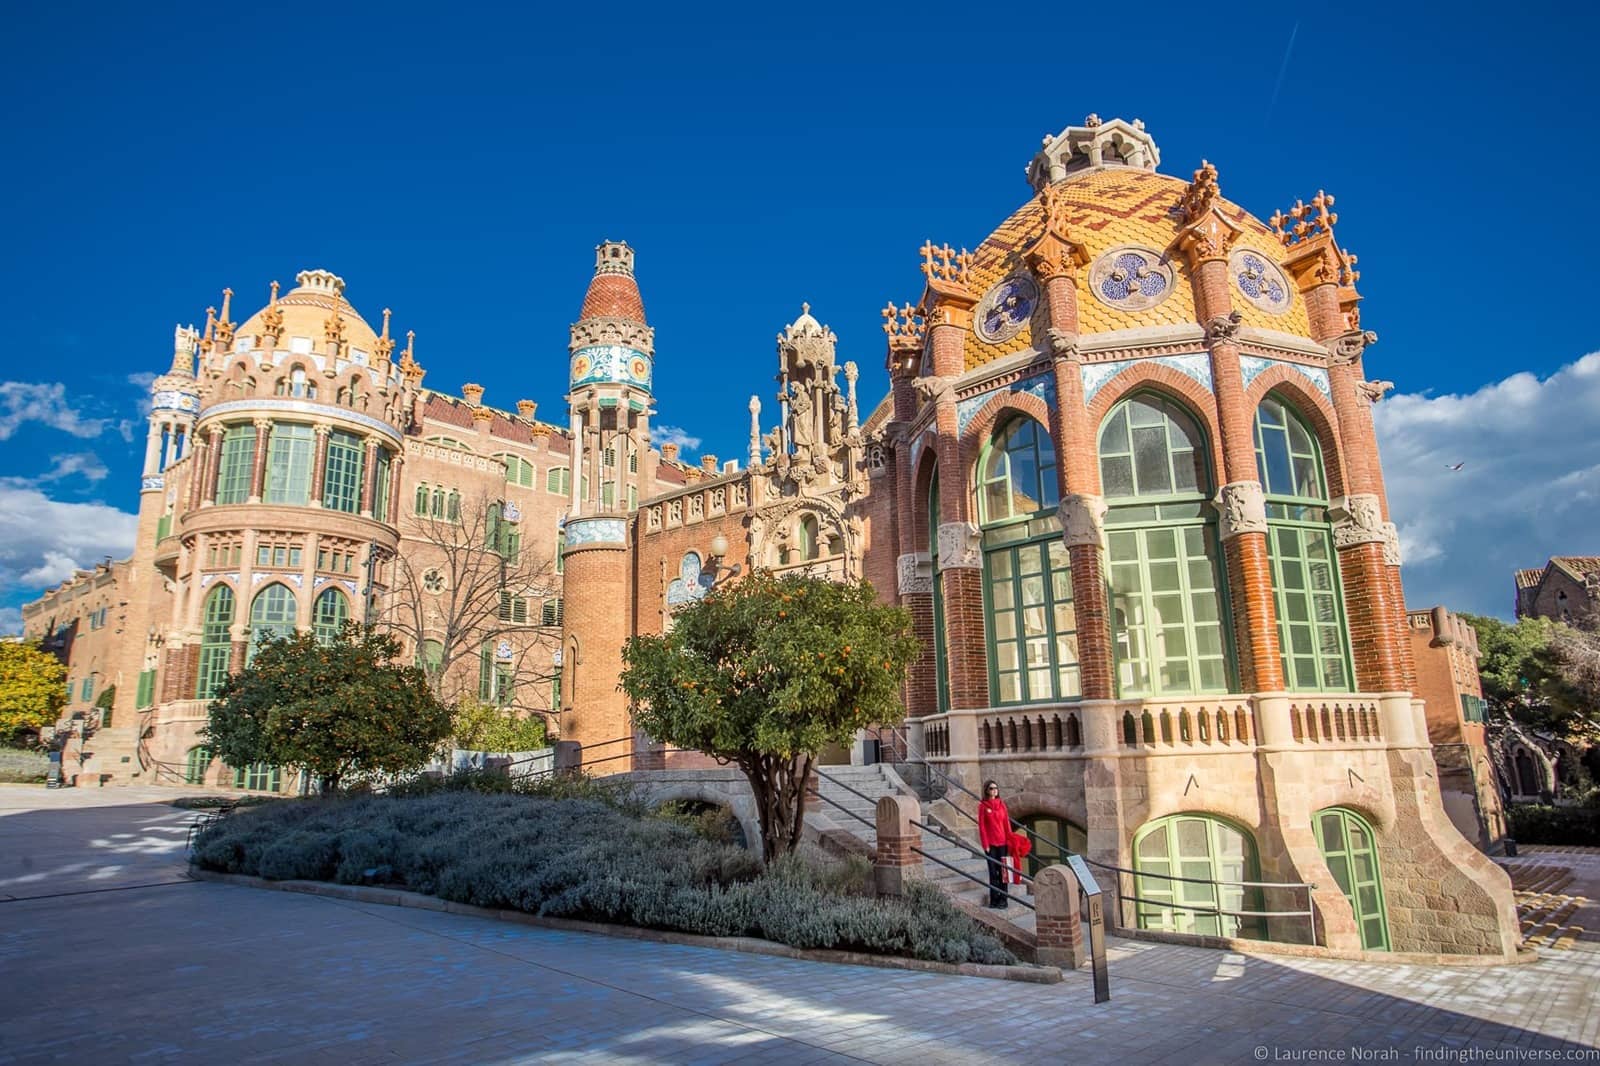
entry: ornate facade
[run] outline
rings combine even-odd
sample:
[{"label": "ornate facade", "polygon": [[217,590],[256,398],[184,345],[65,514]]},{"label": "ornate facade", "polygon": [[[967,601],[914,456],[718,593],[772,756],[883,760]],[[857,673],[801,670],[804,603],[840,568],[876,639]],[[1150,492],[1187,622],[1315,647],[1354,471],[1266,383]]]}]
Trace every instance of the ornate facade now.
[{"label": "ornate facade", "polygon": [[[401,600],[383,582],[421,541],[407,537],[404,505],[442,474],[443,453],[421,460],[439,424],[472,425],[447,469],[478,471],[533,529],[562,534],[560,584],[572,583],[558,641],[544,650],[557,726],[598,769],[672,762],[633,743],[629,708],[615,685],[624,640],[670,627],[673,610],[755,566],[865,577],[911,612],[926,653],[905,690],[909,728],[888,745],[972,786],[995,777],[1028,823],[1110,868],[1142,926],[1166,932],[1310,940],[1331,948],[1511,956],[1518,937],[1509,881],[1452,826],[1441,799],[1370,410],[1388,384],[1367,380],[1355,261],[1335,240],[1333,198],[1322,194],[1262,221],[1223,197],[1217,169],[1204,163],[1189,181],[1158,173],[1159,150],[1141,123],[1091,118],[1046,140],[1027,172],[1034,194],[971,252],[925,243],[920,296],[884,310],[890,392],[869,414],[858,408],[855,364],[837,362],[837,338],[806,309],[778,337],[778,389],[767,406],[752,398],[748,465],[686,467],[649,444],[655,352],[626,245],[605,245],[571,341],[567,426],[485,410],[469,386],[461,399],[425,392],[410,346],[400,364],[317,275],[241,327],[209,322],[198,376],[177,359],[158,415],[177,448],[154,445],[141,522],[171,524],[129,566],[156,575],[147,662],[164,664],[156,731],[203,714],[196,681],[243,660],[256,625],[317,626],[323,574],[308,554],[326,536],[375,548],[378,615]],[[326,483],[334,434],[354,435],[359,481],[333,498],[282,501],[271,474],[277,421],[304,418],[312,483]],[[210,586],[227,585],[239,600],[278,577],[258,559],[287,536],[304,540],[292,617],[209,616]],[[570,470],[570,481],[522,503],[507,485],[511,459]],[[277,343],[292,300],[317,347],[300,354]],[[327,390],[359,387],[367,403],[356,420]],[[322,396],[298,396],[290,367],[297,353]],[[212,563],[211,549],[237,540],[247,563]],[[343,354],[359,326],[366,362]]]}]

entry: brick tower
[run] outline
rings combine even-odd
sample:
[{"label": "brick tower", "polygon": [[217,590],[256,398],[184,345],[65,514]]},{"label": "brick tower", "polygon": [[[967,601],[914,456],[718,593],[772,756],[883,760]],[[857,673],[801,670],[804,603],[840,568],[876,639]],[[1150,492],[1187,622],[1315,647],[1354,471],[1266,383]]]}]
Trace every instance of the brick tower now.
[{"label": "brick tower", "polygon": [[[597,247],[596,267],[577,322],[571,327],[569,403],[573,471],[570,510],[565,525],[564,567],[566,596],[562,650],[562,738],[590,747],[586,761],[624,753],[628,744],[596,747],[631,735],[630,715],[616,685],[621,666],[621,648],[630,632],[631,592],[628,577],[629,513],[634,510],[650,472],[649,425],[653,363],[653,332],[648,325],[633,269],[634,252],[626,243],[606,242]],[[626,770],[628,759],[606,764],[611,771]]]}]

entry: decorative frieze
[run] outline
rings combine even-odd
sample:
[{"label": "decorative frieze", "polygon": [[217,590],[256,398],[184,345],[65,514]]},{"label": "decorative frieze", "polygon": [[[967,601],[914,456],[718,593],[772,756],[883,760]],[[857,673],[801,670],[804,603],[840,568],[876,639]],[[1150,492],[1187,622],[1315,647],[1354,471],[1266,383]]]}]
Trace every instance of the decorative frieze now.
[{"label": "decorative frieze", "polygon": [[1067,547],[1084,546],[1102,546],[1104,533],[1104,520],[1109,507],[1102,496],[1088,494],[1069,494],[1061,500],[1058,511],[1063,531],[1063,540]]},{"label": "decorative frieze", "polygon": [[1056,406],[1057,398],[1054,374],[1044,373],[1016,380],[998,389],[960,400],[957,405],[957,419],[958,433],[963,434],[973,419],[991,398],[1004,392],[1033,395],[1042,401],[1048,409]]},{"label": "decorative frieze", "polygon": [[916,594],[932,594],[931,558],[928,553],[907,553],[899,556],[897,560],[897,589],[901,596]]},{"label": "decorative frieze", "polygon": [[626,541],[626,520],[619,518],[573,518],[568,520],[565,527],[565,541],[568,551],[578,546],[592,544],[612,544],[623,545]]},{"label": "decorative frieze", "polygon": [[1332,396],[1330,380],[1326,369],[1282,360],[1278,360],[1250,355],[1240,355],[1240,365],[1244,385],[1247,390],[1259,375],[1276,366],[1282,366],[1300,375],[1331,401]]},{"label": "decorative frieze", "polygon": [[1341,549],[1364,543],[1384,543],[1386,538],[1379,499],[1376,494],[1350,494],[1332,502],[1330,509],[1336,546]]},{"label": "decorative frieze", "polygon": [[1174,369],[1195,381],[1210,393],[1214,389],[1210,357],[1204,353],[1184,355],[1163,356],[1145,360],[1132,359],[1082,365],[1081,372],[1085,395],[1085,403],[1092,403],[1095,396],[1105,385],[1122,372],[1141,362],[1153,363]]},{"label": "decorative frieze", "polygon": [[1222,539],[1226,540],[1243,533],[1266,533],[1267,525],[1263,489],[1258,481],[1241,481],[1223,485],[1216,500],[1220,516],[1220,532]]},{"label": "decorative frieze", "polygon": [[980,568],[982,564],[981,537],[978,527],[974,524],[965,522],[941,523],[938,529],[939,568],[943,570]]}]

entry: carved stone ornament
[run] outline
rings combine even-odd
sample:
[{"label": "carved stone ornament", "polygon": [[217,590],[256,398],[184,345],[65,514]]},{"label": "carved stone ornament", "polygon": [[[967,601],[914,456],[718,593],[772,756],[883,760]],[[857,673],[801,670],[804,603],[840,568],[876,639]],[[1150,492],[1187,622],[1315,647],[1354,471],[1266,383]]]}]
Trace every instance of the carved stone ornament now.
[{"label": "carved stone ornament", "polygon": [[1375,494],[1353,494],[1334,501],[1330,508],[1336,545],[1339,549],[1365,543],[1383,543],[1386,538],[1379,500]]},{"label": "carved stone ornament", "polygon": [[1240,312],[1236,310],[1227,314],[1214,317],[1206,324],[1206,339],[1212,343],[1233,341],[1236,337],[1240,327],[1242,316]]},{"label": "carved stone ornament", "polygon": [[899,556],[897,562],[897,588],[901,596],[916,594],[932,594],[931,561],[926,553],[910,553]]},{"label": "carved stone ornament", "polygon": [[1395,383],[1387,380],[1369,381],[1364,380],[1356,383],[1355,388],[1358,395],[1369,405],[1374,404],[1382,400],[1387,393],[1395,388]]},{"label": "carved stone ornament", "polygon": [[931,402],[935,404],[954,401],[955,384],[953,379],[945,377],[932,377],[926,376],[914,379],[912,383],[914,389],[924,403]]},{"label": "carved stone ornament", "polygon": [[1387,565],[1398,567],[1402,565],[1402,551],[1397,526],[1393,523],[1384,523],[1383,527],[1384,537],[1384,558]]},{"label": "carved stone ornament", "polygon": [[1243,481],[1223,485],[1217,499],[1220,516],[1220,531],[1222,539],[1226,540],[1243,533],[1266,533],[1267,525],[1263,490],[1260,483],[1255,481]]},{"label": "carved stone ornament", "polygon": [[982,566],[981,537],[977,525],[965,522],[941,523],[938,530],[939,566],[940,570],[961,569],[978,569]]},{"label": "carved stone ornament", "polygon": [[1067,547],[1084,546],[1100,547],[1103,543],[1104,521],[1108,508],[1102,496],[1087,494],[1069,494],[1063,498],[1058,508],[1058,513],[1063,529],[1063,541]]},{"label": "carved stone ornament", "polygon": [[1056,327],[1050,327],[1046,332],[1048,350],[1053,357],[1071,362],[1080,362],[1079,337],[1077,333]]},{"label": "carved stone ornament", "polygon": [[1363,356],[1365,348],[1377,342],[1378,338],[1376,333],[1370,330],[1364,331],[1356,330],[1333,339],[1330,349],[1330,361],[1337,365],[1351,365]]}]

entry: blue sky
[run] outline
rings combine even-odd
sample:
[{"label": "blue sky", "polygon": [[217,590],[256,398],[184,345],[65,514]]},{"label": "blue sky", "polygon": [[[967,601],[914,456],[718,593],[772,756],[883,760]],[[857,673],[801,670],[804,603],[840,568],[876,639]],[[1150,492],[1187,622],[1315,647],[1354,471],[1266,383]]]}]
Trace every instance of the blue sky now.
[{"label": "blue sky", "polygon": [[1600,361],[1592,305],[1596,258],[1581,244],[1595,162],[1595,16],[1528,4],[1477,16],[1470,5],[1139,7],[874,5],[705,7],[396,5],[124,7],[62,3],[13,11],[0,50],[9,164],[0,176],[9,205],[0,311],[9,333],[0,368],[0,629],[45,584],[128,543],[143,432],[135,375],[164,370],[174,322],[197,323],[227,284],[240,321],[304,267],[334,269],[369,322],[391,306],[438,389],[478,380],[500,407],[525,396],[560,414],[568,336],[601,238],[632,242],[649,319],[657,329],[659,418],[722,457],[743,456],[749,394],[772,392],[773,337],[807,299],[862,368],[866,404],[884,387],[879,307],[918,295],[917,248],[926,238],[973,246],[1029,194],[1022,172],[1043,136],[1094,113],[1144,119],[1173,175],[1215,162],[1225,194],[1263,217],[1325,187],[1338,196],[1339,239],[1361,258],[1364,324],[1381,334],[1367,370],[1398,388],[1379,410],[1393,505],[1409,542],[1408,599],[1509,614],[1512,567],[1600,549]]}]

